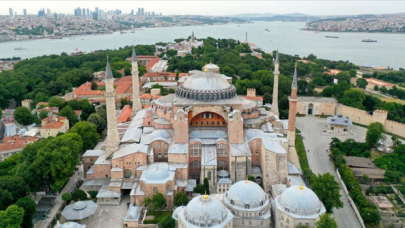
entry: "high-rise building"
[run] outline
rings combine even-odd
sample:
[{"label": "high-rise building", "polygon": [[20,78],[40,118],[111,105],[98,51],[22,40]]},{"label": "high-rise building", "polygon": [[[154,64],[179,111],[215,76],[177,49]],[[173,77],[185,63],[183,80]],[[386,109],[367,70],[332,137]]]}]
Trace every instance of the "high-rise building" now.
[{"label": "high-rise building", "polygon": [[51,11],[48,7],[47,9],[47,17],[50,17],[51,15]]},{"label": "high-rise building", "polygon": [[45,16],[45,9],[40,9],[38,12],[38,16],[43,17]]},{"label": "high-rise building", "polygon": [[145,14],[144,8],[141,8],[141,15],[144,16]]},{"label": "high-rise building", "polygon": [[141,16],[141,8],[138,8],[137,15],[140,16]]},{"label": "high-rise building", "polygon": [[131,14],[133,17],[134,13],[134,10],[131,10]]},{"label": "high-rise building", "polygon": [[74,15],[77,16],[82,16],[82,11],[80,7],[78,7],[78,8],[74,10]]},{"label": "high-rise building", "polygon": [[26,16],[27,14],[27,10],[25,9],[23,9],[23,15]]},{"label": "high-rise building", "polygon": [[89,9],[85,10],[87,11],[86,16],[90,16],[90,10]]},{"label": "high-rise building", "polygon": [[11,8],[9,8],[9,15],[11,16],[15,15],[13,13],[13,9]]},{"label": "high-rise building", "polygon": [[99,12],[99,8],[97,7],[95,7],[95,12],[98,16]]},{"label": "high-rise building", "polygon": [[82,16],[86,16],[86,11],[83,7],[82,12]]}]

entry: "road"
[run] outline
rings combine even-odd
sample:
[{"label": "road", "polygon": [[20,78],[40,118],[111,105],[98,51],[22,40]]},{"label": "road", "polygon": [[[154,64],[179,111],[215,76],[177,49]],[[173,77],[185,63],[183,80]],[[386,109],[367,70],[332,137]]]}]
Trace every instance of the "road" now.
[{"label": "road", "polygon": [[[329,160],[329,154],[327,151],[329,148],[329,143],[334,136],[323,133],[324,126],[326,125],[326,119],[320,119],[313,116],[298,117],[296,127],[300,130],[305,138],[303,141],[306,149],[309,165],[312,170],[315,174],[322,174],[328,172],[335,176],[337,182],[339,182],[334,168],[334,164]],[[334,218],[336,219],[339,228],[361,228],[361,225],[355,214],[354,210],[348,204],[348,199],[343,190],[340,189],[341,199],[344,204],[344,208],[334,209]],[[349,136],[337,137],[342,140],[348,138],[353,138],[357,141],[364,141],[366,129],[355,126],[353,126],[353,135]]]}]

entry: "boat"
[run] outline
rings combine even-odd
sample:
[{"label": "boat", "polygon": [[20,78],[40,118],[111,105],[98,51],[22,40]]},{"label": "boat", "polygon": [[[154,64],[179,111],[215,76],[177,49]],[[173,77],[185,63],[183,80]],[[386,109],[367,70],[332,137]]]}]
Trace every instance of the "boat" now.
[{"label": "boat", "polygon": [[131,31],[131,33],[135,33],[135,31]]},{"label": "boat", "polygon": [[71,56],[79,56],[84,54],[87,52],[83,52],[81,51],[77,48],[76,47],[75,51],[70,53]]},{"label": "boat", "polygon": [[269,29],[265,29],[265,32],[270,32],[270,30]]},{"label": "boat", "polygon": [[369,39],[365,39],[360,42],[377,42],[377,40]]},{"label": "boat", "polygon": [[14,50],[26,50],[26,48],[21,47],[18,47],[14,48]]},{"label": "boat", "polygon": [[120,34],[126,34],[128,32],[120,31]]},{"label": "boat", "polygon": [[337,36],[324,36],[327,38],[340,38]]}]

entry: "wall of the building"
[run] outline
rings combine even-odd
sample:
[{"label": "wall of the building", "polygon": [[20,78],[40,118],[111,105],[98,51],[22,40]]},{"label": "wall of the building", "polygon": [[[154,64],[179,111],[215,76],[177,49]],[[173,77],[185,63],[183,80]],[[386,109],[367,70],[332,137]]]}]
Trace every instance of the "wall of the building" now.
[{"label": "wall of the building", "polygon": [[308,101],[302,101],[298,100],[297,105],[297,113],[301,114],[302,115],[307,115],[308,113],[309,106],[312,104],[313,106],[312,111],[312,115],[334,115],[336,110],[336,107],[337,103],[331,102],[324,102],[316,101],[312,102]]}]

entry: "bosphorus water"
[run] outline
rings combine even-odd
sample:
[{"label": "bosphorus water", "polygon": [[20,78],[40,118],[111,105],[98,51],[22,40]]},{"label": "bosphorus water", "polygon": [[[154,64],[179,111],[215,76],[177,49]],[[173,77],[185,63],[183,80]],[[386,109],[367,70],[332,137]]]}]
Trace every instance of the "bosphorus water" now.
[{"label": "bosphorus water", "polygon": [[[279,48],[281,53],[303,56],[313,53],[319,58],[334,60],[347,60],[359,65],[390,67],[397,69],[405,66],[405,35],[397,34],[355,33],[318,33],[300,30],[306,23],[284,22],[255,22],[251,24],[234,24],[207,26],[170,27],[160,28],[147,28],[131,33],[122,34],[118,33],[106,35],[96,35],[69,37],[58,40],[47,39],[28,41],[0,43],[0,58],[8,58],[16,56],[23,58],[29,58],[38,56],[73,52],[76,48],[82,51],[89,52],[102,49],[114,49],[128,45],[137,44],[153,44],[157,42],[168,42],[178,38],[191,36],[192,30],[197,38],[204,38],[210,36],[216,38],[232,38],[241,41],[245,41],[245,33],[248,33],[248,41],[254,43],[267,50],[271,51]],[[366,43],[360,41],[367,38],[379,40],[375,43]],[[337,39],[331,39],[325,38],[326,35],[340,37]],[[25,50],[13,50],[17,47],[27,48]],[[268,28],[271,32],[264,32]]]}]

